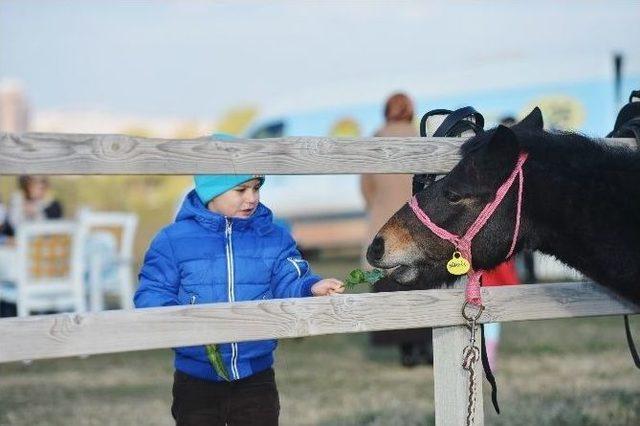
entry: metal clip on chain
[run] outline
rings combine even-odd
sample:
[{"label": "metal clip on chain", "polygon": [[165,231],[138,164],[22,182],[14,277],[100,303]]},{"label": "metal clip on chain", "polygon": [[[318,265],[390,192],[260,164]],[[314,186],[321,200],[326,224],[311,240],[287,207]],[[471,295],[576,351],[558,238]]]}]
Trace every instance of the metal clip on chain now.
[{"label": "metal clip on chain", "polygon": [[469,344],[463,350],[463,359],[462,366],[464,370],[468,371],[470,376],[469,385],[469,394],[467,410],[466,426],[472,426],[475,422],[475,409],[477,386],[476,380],[475,366],[480,358],[480,350],[476,343],[476,335],[478,327],[477,321],[481,315],[484,309],[483,305],[478,306],[478,309],[475,315],[470,315],[466,312],[470,302],[466,301],[462,308],[462,316],[467,322],[467,326],[470,331],[470,337]]}]

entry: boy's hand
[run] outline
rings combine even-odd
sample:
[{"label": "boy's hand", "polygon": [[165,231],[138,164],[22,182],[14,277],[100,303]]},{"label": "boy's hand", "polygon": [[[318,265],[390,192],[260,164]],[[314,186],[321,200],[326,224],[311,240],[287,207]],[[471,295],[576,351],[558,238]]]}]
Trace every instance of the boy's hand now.
[{"label": "boy's hand", "polygon": [[311,291],[314,296],[324,296],[344,292],[344,284],[339,280],[332,278],[324,279],[317,282],[311,287]]}]

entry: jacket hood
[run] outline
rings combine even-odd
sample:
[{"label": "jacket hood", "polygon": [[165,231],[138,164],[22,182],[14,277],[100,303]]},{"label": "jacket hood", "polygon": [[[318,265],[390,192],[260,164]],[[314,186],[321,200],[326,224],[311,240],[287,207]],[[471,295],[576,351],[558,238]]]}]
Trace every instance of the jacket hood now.
[{"label": "jacket hood", "polygon": [[247,218],[228,218],[218,213],[208,210],[198,196],[195,190],[191,190],[186,196],[176,217],[175,222],[191,220],[195,220],[204,227],[216,231],[224,231],[228,219],[231,220],[234,230],[239,230],[251,228],[256,230],[260,234],[265,234],[270,231],[273,226],[273,214],[266,206],[260,203],[253,214]]}]

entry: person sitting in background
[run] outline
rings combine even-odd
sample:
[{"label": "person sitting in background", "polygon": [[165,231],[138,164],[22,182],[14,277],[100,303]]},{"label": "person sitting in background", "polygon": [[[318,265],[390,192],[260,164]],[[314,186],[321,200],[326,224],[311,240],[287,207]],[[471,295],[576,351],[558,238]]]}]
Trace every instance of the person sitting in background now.
[{"label": "person sitting in background", "polygon": [[7,236],[5,233],[7,210],[5,205],[0,198],[0,245],[5,243],[7,240]]},{"label": "person sitting in background", "polygon": [[7,215],[2,229],[2,233],[7,236],[14,236],[15,230],[21,223],[49,219],[60,219],[63,215],[63,209],[61,203],[53,197],[48,179],[43,176],[33,176],[23,175],[18,178],[18,184],[20,191],[13,194],[9,204]]}]

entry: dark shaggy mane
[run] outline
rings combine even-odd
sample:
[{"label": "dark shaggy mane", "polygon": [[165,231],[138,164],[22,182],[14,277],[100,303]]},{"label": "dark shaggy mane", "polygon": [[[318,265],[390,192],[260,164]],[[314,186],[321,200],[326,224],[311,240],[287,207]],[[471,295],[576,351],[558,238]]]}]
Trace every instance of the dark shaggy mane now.
[{"label": "dark shaggy mane", "polygon": [[[640,152],[627,147],[614,146],[595,140],[581,134],[572,132],[524,131],[513,129],[521,149],[529,153],[531,157],[544,162],[573,169],[627,172],[637,172],[640,180]],[[460,153],[464,157],[478,150],[489,143],[496,129],[492,129],[467,141],[460,147]]]},{"label": "dark shaggy mane", "polygon": [[[518,148],[530,154],[524,166],[524,211],[531,228],[525,229],[528,247],[550,254],[579,270],[590,278],[615,290],[636,303],[640,303],[640,288],[637,281],[640,276],[640,167],[640,153],[633,148],[611,145],[573,132],[551,132],[512,128],[514,135],[502,133],[493,150],[488,149],[496,130],[492,129],[467,141],[461,146],[462,161],[476,162],[499,176],[490,183],[501,182],[509,171],[504,169]],[[481,249],[493,254],[492,247],[488,245]],[[464,179],[465,166],[461,173]]]}]

